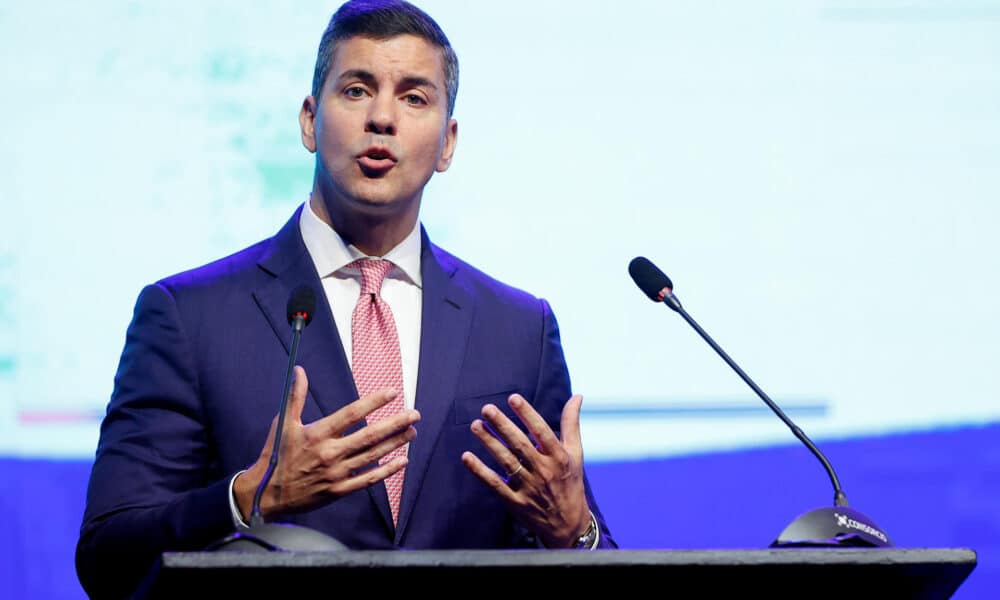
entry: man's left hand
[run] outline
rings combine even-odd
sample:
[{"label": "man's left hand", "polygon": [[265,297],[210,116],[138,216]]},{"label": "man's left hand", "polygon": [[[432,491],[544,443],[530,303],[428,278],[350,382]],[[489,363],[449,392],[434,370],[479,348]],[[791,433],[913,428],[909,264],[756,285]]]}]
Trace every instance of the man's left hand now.
[{"label": "man's left hand", "polygon": [[484,405],[481,412],[484,420],[475,420],[471,425],[471,430],[507,472],[499,474],[487,466],[472,452],[463,452],[462,460],[466,467],[501,496],[516,519],[537,535],[547,548],[570,548],[587,528],[591,518],[584,488],[583,471],[583,455],[579,420],[582,396],[574,394],[564,406],[561,417],[561,441],[544,420],[522,396],[513,393],[508,400],[509,405],[530,433],[532,440],[493,404]]}]

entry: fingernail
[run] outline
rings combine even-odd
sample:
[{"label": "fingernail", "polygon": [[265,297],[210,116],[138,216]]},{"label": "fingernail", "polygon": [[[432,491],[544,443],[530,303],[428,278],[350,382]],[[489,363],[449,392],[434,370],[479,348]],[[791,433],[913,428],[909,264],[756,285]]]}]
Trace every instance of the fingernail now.
[{"label": "fingernail", "polygon": [[510,406],[516,408],[520,407],[524,400],[519,396],[513,395],[508,400]]}]

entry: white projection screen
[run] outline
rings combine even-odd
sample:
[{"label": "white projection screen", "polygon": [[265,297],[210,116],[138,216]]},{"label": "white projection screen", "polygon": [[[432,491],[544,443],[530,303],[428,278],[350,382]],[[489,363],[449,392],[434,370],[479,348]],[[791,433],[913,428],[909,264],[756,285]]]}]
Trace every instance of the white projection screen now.
[{"label": "white projection screen", "polygon": [[[431,180],[421,214],[432,240],[498,278],[550,300],[560,324],[575,391],[584,394],[584,437],[589,461],[661,456],[787,442],[791,434],[679,316],[647,300],[627,275],[629,260],[646,255],[669,274],[686,309],[771,397],[816,440],[992,422],[1000,418],[1000,325],[995,306],[1000,290],[1000,7],[990,2],[791,2],[426,1],[421,3],[449,35],[460,59],[459,140],[453,168]],[[91,458],[135,297],[146,283],[233,252],[276,232],[309,192],[314,158],[300,144],[297,112],[310,87],[318,39],[336,2],[43,2],[0,5],[0,241],[0,454],[22,457]]]}]

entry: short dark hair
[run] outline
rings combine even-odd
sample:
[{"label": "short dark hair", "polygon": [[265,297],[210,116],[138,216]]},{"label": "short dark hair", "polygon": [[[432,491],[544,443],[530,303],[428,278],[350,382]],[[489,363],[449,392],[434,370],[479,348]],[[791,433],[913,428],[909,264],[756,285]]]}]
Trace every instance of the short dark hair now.
[{"label": "short dark hair", "polygon": [[459,77],[458,59],[447,37],[437,23],[426,13],[412,4],[403,0],[349,0],[334,13],[321,39],[314,71],[312,94],[317,100],[331,68],[336,47],[339,41],[358,36],[381,40],[407,34],[418,36],[441,49],[447,98],[448,117],[452,115],[456,101]]}]

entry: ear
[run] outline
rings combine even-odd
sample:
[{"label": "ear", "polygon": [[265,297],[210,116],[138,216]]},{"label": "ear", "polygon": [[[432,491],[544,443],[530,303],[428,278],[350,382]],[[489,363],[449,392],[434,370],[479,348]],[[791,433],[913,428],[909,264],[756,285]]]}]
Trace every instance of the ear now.
[{"label": "ear", "polygon": [[302,145],[311,153],[315,153],[317,149],[315,130],[315,121],[317,104],[315,98],[310,95],[305,98],[301,107],[299,117]]},{"label": "ear", "polygon": [[457,142],[457,135],[458,129],[457,120],[451,118],[446,127],[445,134],[445,138],[441,154],[436,167],[436,172],[445,172],[450,166]]}]

